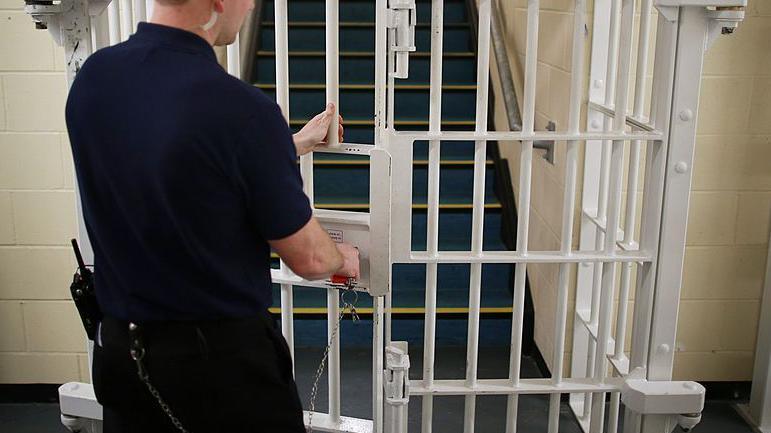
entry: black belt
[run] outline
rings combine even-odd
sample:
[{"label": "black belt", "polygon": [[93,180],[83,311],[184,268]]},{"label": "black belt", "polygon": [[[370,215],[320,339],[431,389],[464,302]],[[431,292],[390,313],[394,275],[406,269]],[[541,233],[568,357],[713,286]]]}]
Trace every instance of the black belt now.
[{"label": "black belt", "polygon": [[[278,323],[267,310],[252,317],[233,319],[134,322],[140,327],[147,352],[158,350],[165,352],[188,347],[197,347],[202,337],[212,345],[218,342],[239,341],[248,341],[250,333],[258,332],[266,327],[276,329]],[[106,316],[100,321],[99,343],[124,345],[128,346],[129,340],[129,321]]]}]

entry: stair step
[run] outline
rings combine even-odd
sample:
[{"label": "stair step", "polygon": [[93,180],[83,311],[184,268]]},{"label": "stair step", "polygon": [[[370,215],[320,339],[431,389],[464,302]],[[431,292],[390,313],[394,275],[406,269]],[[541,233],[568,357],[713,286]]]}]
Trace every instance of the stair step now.
[{"label": "stair step", "polygon": [[[323,83],[290,83],[289,90],[325,90],[327,85]],[[340,90],[370,90],[374,91],[375,87],[374,84],[348,84],[342,83],[338,86]],[[396,91],[415,90],[430,90],[430,84],[397,84],[395,87]],[[476,91],[477,87],[475,84],[468,84],[464,85],[460,84],[453,85],[449,84],[445,84],[441,86],[443,91],[471,90]],[[254,86],[264,90],[268,90],[275,91],[276,87],[275,83],[255,83]]]},{"label": "stair step", "polygon": [[[408,119],[396,119],[394,122],[396,126],[408,126],[423,127],[427,128],[429,124],[428,120]],[[441,123],[442,126],[471,127],[475,126],[475,120],[443,120]],[[374,119],[345,119],[344,124],[346,127],[351,126],[374,126]],[[290,119],[289,124],[292,126],[301,126],[306,124],[309,119]]]},{"label": "stair step", "polygon": [[[357,210],[364,211],[370,208],[368,203],[355,202],[357,203],[316,203],[315,207],[319,209],[344,210]],[[469,210],[473,209],[473,205],[469,203],[443,203],[439,205],[439,210]],[[501,208],[501,203],[486,203],[483,208],[492,210]],[[423,210],[427,209],[427,204],[423,203],[412,204],[412,210]]]},{"label": "stair step", "polygon": [[[368,166],[370,163],[369,158],[365,157],[362,159],[319,159],[317,154],[314,158],[314,166]],[[474,162],[473,160],[443,160],[439,162],[442,168],[452,166],[473,166]],[[428,161],[426,160],[413,160],[413,166],[428,166]],[[492,165],[494,161],[490,160],[486,160],[486,165]]]},{"label": "stair step", "polygon": [[[291,52],[289,58],[289,79],[291,83],[301,84],[309,84],[318,83],[324,80],[325,68],[325,62],[324,53],[319,51],[309,52]],[[374,52],[346,52],[340,57],[339,75],[341,83],[371,85],[374,81]],[[443,84],[474,84],[476,80],[476,61],[473,53],[446,53],[443,57]],[[427,52],[421,53],[411,53],[409,78],[397,81],[401,84],[429,84],[430,58]],[[275,53],[271,51],[262,51],[254,58],[255,64],[255,75],[252,80],[262,83],[275,83]]]},{"label": "stair step", "polygon": [[[288,30],[288,50],[324,50],[326,28],[324,22],[290,22]],[[341,23],[339,35],[339,47],[341,51],[374,51],[374,23]],[[473,49],[470,28],[467,23],[456,23],[456,25],[445,26],[443,34],[443,47],[445,52],[461,52]],[[275,29],[272,23],[263,23],[260,35],[259,50],[275,50]],[[418,51],[430,51],[430,27],[427,22],[416,27],[415,34],[415,45]]]},{"label": "stair step", "polygon": [[[428,119],[430,106],[430,95],[428,89],[407,88],[395,91],[395,117],[410,119]],[[448,120],[462,120],[475,119],[476,90],[464,89],[462,90],[445,90],[442,95],[442,118]],[[295,119],[311,118],[323,109],[326,101],[326,89],[297,89],[289,91],[289,103],[290,118]],[[375,93],[373,89],[349,89],[344,88],[339,91],[339,106],[340,112],[345,119],[347,113],[354,113],[356,117],[373,118]],[[269,89],[264,89],[265,94],[275,100],[275,90]]]},{"label": "stair step", "polygon": [[[347,165],[345,166],[321,166],[315,167],[314,174],[315,197],[317,201],[327,203],[369,203],[369,185],[370,181],[369,166],[363,165]],[[440,172],[440,181],[439,192],[443,204],[459,204],[470,205],[473,200],[473,185],[474,175],[473,166],[465,165],[455,165],[442,168]],[[414,167],[412,184],[413,202],[418,203],[427,203],[428,179],[428,169],[426,165]],[[494,190],[495,180],[495,174],[492,166],[488,166],[485,175],[485,203],[492,204],[497,201]]]},{"label": "stair step", "polygon": [[[289,21],[325,21],[325,2],[317,0],[294,0],[288,3],[287,12]],[[369,22],[374,21],[375,13],[375,1],[342,1],[339,8],[339,21],[344,22]],[[444,23],[455,23],[466,22],[466,6],[463,0],[447,0],[444,4]],[[426,23],[430,22],[431,12],[431,3],[426,1],[417,1],[416,5],[417,21]],[[273,1],[265,1],[262,17],[267,20],[273,20],[275,15]]]},{"label": "stair step", "polygon": [[[437,285],[437,308],[446,309],[445,313],[459,314],[468,311],[469,299],[469,280],[467,277],[463,282],[465,286],[452,289],[447,289]],[[422,310],[425,305],[425,279],[421,281],[422,286],[418,289],[406,290],[399,287],[396,274],[392,290],[392,305],[396,308],[404,309],[403,314],[407,314]],[[512,294],[507,285],[495,287],[483,283],[481,291],[481,306],[489,313],[511,312]],[[294,286],[294,308],[305,308],[325,309],[327,305],[326,291],[308,287]],[[371,308],[372,304],[370,296],[358,296],[357,308]],[[280,306],[280,285],[274,285],[274,308]],[[317,313],[322,312],[316,309]]]}]

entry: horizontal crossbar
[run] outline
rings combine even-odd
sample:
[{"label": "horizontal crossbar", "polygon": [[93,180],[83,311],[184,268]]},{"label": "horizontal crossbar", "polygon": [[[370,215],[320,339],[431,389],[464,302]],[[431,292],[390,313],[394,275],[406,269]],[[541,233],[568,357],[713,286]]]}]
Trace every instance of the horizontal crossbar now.
[{"label": "horizontal crossbar", "polygon": [[626,262],[649,262],[653,259],[647,252],[639,251],[618,251],[611,254],[593,251],[579,251],[568,254],[557,252],[531,252],[524,254],[514,251],[489,251],[478,254],[467,251],[450,251],[446,252],[440,252],[434,255],[427,252],[411,252],[409,263],[578,263],[611,262],[619,263]]},{"label": "horizontal crossbar", "polygon": [[426,387],[423,380],[410,380],[410,395],[503,395],[526,394],[552,394],[620,391],[624,378],[606,378],[604,383],[600,383],[594,379],[578,378],[563,379],[559,384],[555,384],[549,377],[543,379],[521,379],[518,384],[514,384],[510,379],[482,379],[477,381],[475,385],[470,386],[465,379],[451,380],[434,380],[430,387]]}]

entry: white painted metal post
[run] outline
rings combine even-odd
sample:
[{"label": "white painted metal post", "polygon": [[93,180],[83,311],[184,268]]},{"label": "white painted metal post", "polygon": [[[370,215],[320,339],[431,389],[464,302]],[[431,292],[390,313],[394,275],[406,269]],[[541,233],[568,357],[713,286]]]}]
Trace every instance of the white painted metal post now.
[{"label": "white painted metal post", "polygon": [[127,40],[134,31],[135,28],[133,24],[132,11],[132,4],[131,0],[118,0],[119,4],[121,23],[120,27],[121,31],[121,40],[123,41]]},{"label": "white painted metal post", "polygon": [[[631,61],[633,24],[635,9],[635,0],[622,0],[616,89],[615,94],[615,117],[613,121],[613,130],[618,134],[623,134],[626,128],[628,95]],[[594,377],[601,381],[605,380],[607,373],[607,354],[610,337],[613,301],[617,267],[616,263],[607,263],[602,266],[602,283],[600,293],[600,305],[598,319],[598,328],[596,345]],[[624,140],[614,140],[612,144],[608,194],[608,208],[606,218],[604,246],[606,254],[612,255],[616,249],[617,236],[621,213],[621,191],[623,174],[622,167],[624,151]],[[589,430],[593,433],[599,433],[603,431],[605,408],[605,393],[599,393],[592,397],[592,411]],[[612,419],[608,422],[615,424],[618,420]]]},{"label": "white painted metal post", "polygon": [[769,249],[767,259],[766,275],[761,307],[755,358],[751,397],[749,408],[751,416],[762,433],[771,433],[771,232],[769,238]]},{"label": "white painted metal post", "polygon": [[[429,94],[430,103],[429,110],[429,131],[433,133],[440,133],[441,125],[443,31],[443,0],[432,0],[431,29],[430,85]],[[429,387],[433,384],[434,377],[438,267],[437,263],[426,263],[426,289],[425,299],[423,367],[423,379]],[[441,167],[440,140],[431,140],[429,144],[428,168],[427,215],[427,254],[435,256],[438,250],[439,214],[439,191]],[[431,433],[432,429],[433,409],[433,396],[427,395],[422,399],[421,428],[422,433]]]},{"label": "white painted metal post", "polygon": [[384,329],[383,324],[384,318],[383,313],[384,303],[383,305],[384,298],[381,296],[373,298],[373,369],[372,373],[373,387],[373,433],[383,433],[384,412],[383,383],[384,359]]},{"label": "white painted metal post", "polygon": [[[633,117],[642,119],[646,96],[644,92],[648,65],[649,46],[652,12],[652,0],[643,0],[640,13],[640,26],[638,40],[637,63],[635,78],[635,87]],[[641,146],[642,142],[638,140],[633,140],[630,149],[626,195],[626,210],[624,222],[624,235],[623,242],[630,249],[635,242],[636,219]],[[631,285],[631,276],[634,264],[625,262],[621,267],[621,278],[616,320],[614,360],[618,362],[624,357],[626,338],[629,296]],[[612,393],[610,407],[608,433],[616,433],[618,424],[620,401],[620,392]]]},{"label": "white painted metal post", "polygon": [[227,46],[227,68],[229,73],[234,76],[240,79],[241,77],[240,50],[239,35],[238,33],[233,43]]},{"label": "white painted metal post", "polygon": [[142,21],[146,21],[146,17],[145,2],[142,0],[132,0],[133,29],[136,30],[138,23]]},{"label": "white painted metal post", "polygon": [[[708,39],[709,19],[706,8],[697,6],[681,7],[678,19],[677,52],[673,90],[665,181],[661,219],[661,229],[655,280],[656,294],[653,298],[647,373],[648,380],[661,381],[671,380],[674,357],[674,351],[680,295],[690,192],[698,107],[701,80],[693,78],[701,76],[705,51]],[[642,421],[643,433],[661,432],[667,426],[668,419],[661,416],[645,415]]]},{"label": "white painted metal post", "polygon": [[[622,0],[610,0],[610,16],[609,37],[606,68],[604,88],[604,99],[605,105],[609,105],[614,101],[616,88],[618,50],[620,30],[620,4]],[[598,202],[596,216],[599,221],[605,221],[607,228],[608,193],[610,178],[612,143],[606,140],[602,144],[600,167]],[[602,291],[602,282],[603,268],[608,265],[601,263],[595,263],[593,273],[590,310],[590,326],[598,328]],[[588,361],[585,369],[587,377],[595,377],[598,350],[597,349],[597,339],[589,338]],[[604,247],[606,233],[600,230],[596,234],[595,249],[599,250]],[[583,417],[589,417],[592,404],[593,395],[587,394],[585,398]],[[603,131],[611,131],[612,119],[607,116],[602,117]]]},{"label": "white painted metal post", "polygon": [[[294,349],[293,326],[293,287],[289,284],[281,284],[281,295],[280,302],[282,334],[284,337],[290,350],[290,354],[293,361],[292,366],[294,372]],[[284,267],[285,265],[282,261],[281,266]]]},{"label": "white painted metal post", "polygon": [[[534,131],[535,107],[535,93],[537,74],[539,19],[540,5],[539,0],[528,0],[526,56],[525,69],[523,122],[522,131],[523,136],[532,135]],[[517,252],[524,255],[528,253],[531,181],[533,149],[533,140],[528,138],[521,142],[519,190],[519,215],[517,231]],[[515,283],[513,299],[512,326],[509,378],[515,386],[519,383],[521,362],[524,300],[525,296],[527,263],[518,263],[515,267]],[[515,433],[517,428],[518,394],[508,395],[507,404],[506,433]]]},{"label": "white painted metal post", "polygon": [[336,324],[338,323],[340,313],[339,298],[339,291],[335,288],[329,288],[327,291],[327,336],[330,345],[328,359],[328,412],[331,419],[335,423],[339,422],[341,414],[340,405],[340,333],[335,333]]},{"label": "white painted metal post", "polygon": [[[568,132],[572,134],[580,133],[579,126],[583,91],[584,53],[584,39],[586,0],[576,0],[574,11],[573,42],[572,48],[571,85],[569,107]],[[563,374],[564,354],[568,301],[570,263],[561,263],[559,267],[557,305],[555,312],[554,346],[552,364],[552,384],[556,387],[560,386]],[[574,140],[567,142],[565,186],[563,202],[561,241],[561,252],[567,255],[572,254],[574,211],[576,200],[576,185],[577,179],[578,143]],[[550,396],[548,428],[548,433],[557,433],[559,429],[559,419],[561,394],[555,393]]]},{"label": "white painted metal post", "polygon": [[109,37],[109,41],[110,45],[114,45],[120,42],[121,38],[120,18],[119,9],[119,2],[116,0],[112,0],[108,6]]},{"label": "white painted metal post", "polygon": [[[487,133],[488,107],[489,70],[491,10],[491,0],[479,0],[478,5],[479,13],[477,59],[477,80],[475,133]],[[477,382],[479,334],[481,295],[482,263],[472,263],[470,269],[468,333],[467,346],[466,385],[474,388]],[[481,254],[483,250],[485,183],[487,152],[487,142],[483,140],[476,140],[474,154],[471,254]],[[476,395],[470,394],[465,397],[464,424],[464,433],[473,433],[474,429],[476,408]]]},{"label": "white painted metal post", "polygon": [[335,104],[335,112],[329,126],[327,137],[327,146],[335,146],[339,144],[338,129],[339,131],[339,120],[338,115],[341,111],[339,105],[339,0],[326,0],[326,100]]},{"label": "white painted metal post", "polygon": [[[145,0],[145,7],[146,17],[148,22],[151,21],[154,8],[154,0]],[[143,0],[138,0],[141,1]]]},{"label": "white painted metal post", "polygon": [[[584,319],[590,319],[593,304],[592,297],[594,282],[594,271],[598,264],[582,263],[577,268],[576,299],[573,333],[573,342],[571,362],[571,377],[590,377],[593,368],[594,342]],[[598,216],[600,207],[600,192],[603,152],[604,146],[599,140],[589,140],[585,146],[582,192],[582,206],[579,250],[597,250],[597,238],[601,235],[599,228],[590,220],[590,216]],[[601,101],[605,96],[608,57],[610,44],[611,0],[595,0],[593,8],[592,39],[589,96],[589,101]],[[570,395],[571,407],[583,426],[590,404],[590,395]],[[603,131],[604,114],[590,108],[587,113],[586,131]]]}]

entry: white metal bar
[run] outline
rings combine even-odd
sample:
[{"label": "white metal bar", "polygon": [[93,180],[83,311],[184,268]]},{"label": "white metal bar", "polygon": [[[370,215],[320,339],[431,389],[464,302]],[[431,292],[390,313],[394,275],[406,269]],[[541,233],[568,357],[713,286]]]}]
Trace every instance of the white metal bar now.
[{"label": "white metal bar", "polygon": [[292,367],[294,372],[294,353],[293,310],[293,288],[291,284],[281,284],[281,320],[282,334],[287,342],[292,360]]},{"label": "white metal bar", "polygon": [[339,302],[339,290],[330,287],[327,292],[327,332],[328,340],[330,345],[328,357],[328,401],[329,407],[328,412],[331,419],[335,421],[339,420],[341,415],[340,406],[340,333],[334,331],[339,320],[340,309]]},{"label": "white metal bar", "polygon": [[[627,116],[626,121],[626,125],[630,127],[634,130],[643,131],[654,131],[655,127],[651,124],[649,119],[645,118],[642,114]],[[616,113],[615,107],[592,101],[589,101],[589,108],[598,112],[605,116],[611,117],[611,118],[615,117]]]},{"label": "white metal bar", "polygon": [[574,134],[562,132],[537,131],[528,133],[513,131],[490,131],[483,133],[479,133],[472,131],[442,131],[441,136],[425,131],[399,131],[391,133],[401,140],[430,140],[439,138],[443,141],[467,141],[471,140],[520,141],[524,140],[535,141],[555,141],[558,146],[560,142],[574,140],[578,141],[619,140],[648,140],[657,141],[665,138],[660,131],[647,132],[625,132],[621,133],[606,131],[596,131],[582,132]]},{"label": "white metal bar", "polygon": [[[538,0],[528,0],[527,19],[527,32],[525,70],[523,125],[522,129],[523,134],[532,134],[534,130],[535,106],[535,91],[537,74],[539,14],[540,5]],[[520,373],[522,345],[523,317],[526,282],[527,263],[518,263],[515,268],[515,281],[513,305],[509,379],[516,385],[520,382]],[[528,245],[533,142],[528,140],[523,142],[520,157],[519,203],[519,215],[517,237],[517,254],[528,255]],[[518,395],[510,395],[507,400],[506,433],[516,433],[517,427]]]},{"label": "white metal bar", "polygon": [[[571,90],[570,94],[568,128],[571,133],[579,133],[580,112],[583,90],[583,73],[584,45],[583,36],[586,24],[585,13],[586,5],[584,0],[575,0],[574,17],[571,76]],[[567,316],[570,264],[562,263],[559,268],[557,303],[555,314],[556,319],[552,365],[552,381],[556,387],[561,384],[564,366],[564,353]],[[563,204],[561,240],[561,253],[571,255],[577,177],[578,143],[571,140],[566,147],[566,171]],[[559,419],[561,394],[553,394],[550,399],[548,429],[548,433],[557,433],[559,429]]]},{"label": "white metal bar", "polygon": [[240,79],[241,77],[240,52],[240,47],[239,36],[241,35],[237,35],[233,43],[227,46],[227,68],[229,73],[234,76]]},{"label": "white metal bar", "polygon": [[[652,0],[643,0],[640,13],[640,26],[638,37],[637,66],[635,76],[635,87],[633,116],[638,118],[642,116],[645,99],[644,91],[647,72],[652,4]],[[637,209],[637,192],[639,176],[641,141],[635,140],[631,142],[628,174],[626,210],[624,225],[624,244],[630,244],[635,242],[636,213]],[[625,359],[624,352],[625,348],[628,313],[628,302],[631,283],[632,263],[623,263],[621,267],[621,277],[617,311],[615,337],[616,343],[612,363]],[[620,393],[612,393],[610,404],[609,420],[618,420],[620,405]],[[616,433],[618,426],[618,422],[611,421],[608,427],[608,433]]]},{"label": "white metal bar", "polygon": [[412,380],[410,384],[410,395],[422,395],[431,394],[436,396],[465,395],[473,394],[480,395],[504,395],[515,396],[521,394],[543,394],[566,393],[599,392],[607,392],[620,390],[623,385],[623,378],[611,378],[603,383],[597,383],[590,379],[580,378],[566,378],[559,387],[555,387],[549,377],[539,379],[521,379],[516,385],[507,379],[478,379],[476,387],[470,388],[465,380],[435,380],[432,387],[426,387],[422,381]]},{"label": "white metal bar", "polygon": [[709,25],[706,8],[687,7],[680,10],[675,76],[667,160],[660,241],[657,260],[656,287],[651,324],[651,342],[649,348],[648,380],[671,380],[672,372],[684,253],[690,191],[696,127],[695,115],[684,115],[698,112],[700,80],[693,78],[701,76],[707,31]]},{"label": "white metal bar", "polygon": [[[620,0],[611,0],[611,5],[608,48],[604,90],[604,99],[605,105],[609,105],[614,100],[615,94],[617,73],[616,69],[620,30]],[[608,201],[608,187],[610,179],[610,173],[611,145],[610,141],[604,141],[601,155],[599,192],[598,199],[598,217],[606,220]],[[591,321],[596,324],[599,319],[599,314],[601,299],[602,278],[604,265],[599,263],[594,265],[591,295]],[[597,351],[596,342],[590,341],[586,369],[586,377],[593,377],[597,361],[596,356]],[[595,405],[592,401],[592,395],[585,395],[584,417],[589,417],[591,408]],[[595,242],[595,248],[599,249],[604,243],[607,234],[597,231]],[[611,127],[610,118],[606,117],[603,120],[603,131],[609,131]]]},{"label": "white metal bar", "polygon": [[121,32],[121,40],[124,41],[128,39],[130,35],[134,32],[133,20],[132,15],[132,7],[131,0],[118,0],[120,1],[119,5],[121,22],[120,28]]},{"label": "white metal bar", "polygon": [[[148,22],[151,21],[153,12],[154,10],[154,0],[145,0],[145,7],[146,17]],[[141,1],[143,0],[138,0]]]},{"label": "white metal bar", "polygon": [[109,28],[108,13],[105,9],[100,15],[91,17],[92,37],[92,45],[95,51],[110,45],[110,30]]},{"label": "white metal bar", "polygon": [[[635,0],[622,0],[621,9],[621,17],[618,42],[619,47],[615,99],[616,115],[613,122],[614,130],[621,131],[625,130],[629,88],[632,47],[632,37],[635,8]],[[598,328],[598,335],[596,343],[594,377],[604,382],[607,372],[607,348],[610,335],[612,308],[617,267],[615,263],[603,266]],[[607,228],[604,235],[605,249],[609,252],[615,250],[617,240],[616,236],[621,214],[621,184],[623,176],[622,166],[624,153],[624,141],[612,141],[608,197]],[[590,432],[599,433],[603,431],[605,407],[605,394],[599,393],[592,397],[592,413],[590,423]],[[615,417],[607,420],[614,430],[618,422],[616,409]]]},{"label": "white metal bar", "polygon": [[[429,131],[433,133],[440,133],[441,124],[443,29],[443,0],[432,0],[431,27],[430,87],[429,92],[430,105],[429,110]],[[433,384],[435,357],[437,286],[438,268],[437,263],[426,263],[426,293],[425,298],[423,372],[423,381],[429,385]],[[440,163],[441,155],[440,140],[431,140],[429,144],[428,167],[427,218],[427,254],[435,255],[438,250],[439,202],[439,192],[441,168]],[[432,429],[433,409],[433,396],[427,395],[422,399],[421,428],[422,433],[431,433]]]},{"label": "white metal bar", "polygon": [[384,336],[383,296],[373,298],[373,369],[372,373],[373,379],[373,433],[383,433],[383,412],[384,408],[383,389],[384,353],[384,345],[383,334]]},{"label": "white metal bar", "polygon": [[423,252],[411,252],[409,263],[544,263],[578,263],[615,262],[619,263],[628,262],[649,262],[653,259],[649,252],[632,250],[630,251],[617,251],[611,254],[592,251],[576,251],[569,255],[558,252],[538,251],[528,252],[524,254],[514,251],[487,251],[475,256],[469,251],[442,251],[433,256]]},{"label": "white metal bar", "polygon": [[[575,304],[576,314],[574,320],[571,365],[571,376],[576,377],[590,377],[593,352],[589,334],[578,323],[578,311],[582,309],[590,310],[594,267],[591,263],[580,264],[577,270]],[[607,71],[607,57],[609,52],[610,5],[611,0],[595,0],[593,7],[592,38],[589,95],[589,101],[603,98]],[[586,141],[584,160],[582,195],[582,206],[596,209],[599,204],[599,187],[601,179],[602,142],[597,140]],[[584,250],[597,248],[596,240],[598,235],[596,227],[582,216],[579,249]],[[570,405],[584,431],[588,431],[588,421],[585,416],[589,395],[579,395],[571,394]],[[586,132],[596,134],[602,129],[603,115],[587,107]]]},{"label": "white metal bar", "polygon": [[338,132],[339,128],[339,120],[338,115],[341,111],[339,104],[339,0],[326,0],[326,50],[325,54],[326,68],[326,101],[334,103],[335,109],[327,134],[327,146],[336,146],[339,142]]},{"label": "white metal bar", "polygon": [[118,1],[111,1],[107,7],[109,27],[109,41],[110,45],[114,45],[120,42],[121,38],[120,16],[119,11],[119,5]]},{"label": "white metal bar", "polygon": [[133,0],[132,3],[133,11],[132,9],[133,15],[133,29],[136,29],[139,22],[146,21],[146,17],[145,2],[142,0]]},{"label": "white metal bar", "polygon": [[374,108],[375,146],[384,146],[382,133],[386,126],[385,122],[386,110],[386,95],[387,57],[386,19],[387,7],[386,0],[375,0],[375,6],[376,10],[375,15],[375,62],[374,81],[375,85],[374,104]]},{"label": "white metal bar", "polygon": [[[479,0],[478,5],[479,16],[477,57],[477,82],[475,132],[487,132],[488,110],[488,100],[491,9],[491,0]],[[477,380],[479,335],[481,296],[482,263],[473,263],[470,268],[467,354],[466,379],[469,386],[474,386]],[[471,246],[472,254],[480,254],[483,249],[485,182],[487,151],[487,142],[483,140],[475,141],[472,222],[472,235]],[[465,399],[464,418],[464,433],[473,433],[475,424],[476,404],[476,399],[474,395],[467,395]]]}]

